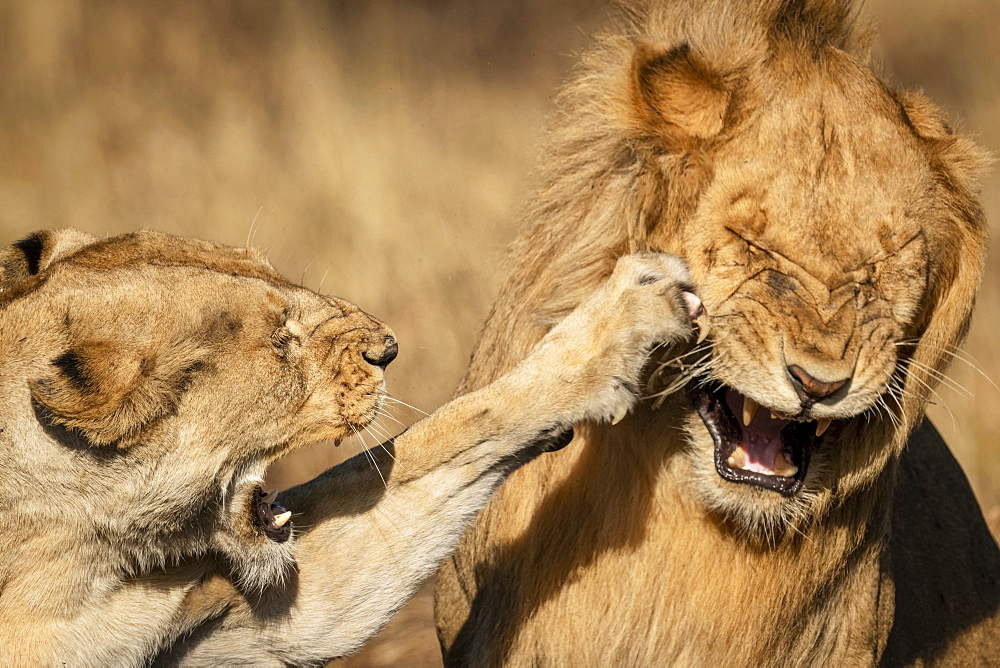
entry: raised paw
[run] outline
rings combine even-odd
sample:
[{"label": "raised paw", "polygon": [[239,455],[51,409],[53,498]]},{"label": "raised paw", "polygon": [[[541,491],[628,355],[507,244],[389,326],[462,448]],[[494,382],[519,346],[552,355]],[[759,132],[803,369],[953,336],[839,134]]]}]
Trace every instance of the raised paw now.
[{"label": "raised paw", "polygon": [[637,399],[637,389],[642,385],[640,376],[649,352],[659,344],[668,344],[695,338],[700,342],[708,334],[708,314],[700,299],[694,294],[690,276],[682,259],[667,254],[647,253],[621,257],[610,278],[549,333],[533,356],[536,364],[555,370],[552,376],[560,388],[573,389],[562,393],[568,400],[577,402],[580,418],[619,422]]},{"label": "raised paw", "polygon": [[[620,257],[605,288],[608,294],[595,293],[592,299],[607,299],[628,305],[634,318],[633,336],[648,338],[647,344],[666,343],[688,338],[693,330],[697,333],[697,342],[701,343],[708,334],[710,323],[707,311],[699,298],[694,293],[691,278],[683,259],[663,253],[643,253]],[[627,318],[621,324],[627,327]],[[606,309],[606,303],[598,309]]]}]

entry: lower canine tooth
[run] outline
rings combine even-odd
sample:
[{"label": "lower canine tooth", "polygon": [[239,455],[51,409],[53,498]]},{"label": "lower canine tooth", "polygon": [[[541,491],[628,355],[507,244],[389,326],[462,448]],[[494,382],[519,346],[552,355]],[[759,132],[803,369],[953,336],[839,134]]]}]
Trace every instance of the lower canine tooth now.
[{"label": "lower canine tooth", "polygon": [[279,528],[284,526],[289,520],[291,516],[291,511],[286,511],[274,517],[273,523]]},{"label": "lower canine tooth", "polygon": [[772,468],[774,474],[787,478],[794,476],[798,472],[798,468],[787,460],[783,453],[779,450],[775,456]]},{"label": "lower canine tooth", "polygon": [[749,426],[753,419],[760,405],[754,400],[749,397],[745,397],[743,408],[743,423],[745,426]]},{"label": "lower canine tooth", "polygon": [[817,420],[816,431],[816,437],[820,436],[827,430],[831,423],[831,419],[825,418]]},{"label": "lower canine tooth", "polygon": [[731,455],[727,458],[727,465],[731,468],[743,468],[745,464],[745,453],[742,446],[737,446]]}]

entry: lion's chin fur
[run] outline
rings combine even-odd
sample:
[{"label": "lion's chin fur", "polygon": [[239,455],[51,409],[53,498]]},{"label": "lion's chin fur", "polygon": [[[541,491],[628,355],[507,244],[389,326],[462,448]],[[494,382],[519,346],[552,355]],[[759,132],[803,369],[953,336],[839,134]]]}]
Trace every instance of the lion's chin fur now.
[{"label": "lion's chin fur", "polygon": [[786,497],[769,490],[732,483],[721,478],[712,462],[712,453],[697,445],[692,445],[683,455],[684,467],[689,473],[684,483],[706,511],[716,515],[739,536],[749,541],[764,544],[773,544],[783,539],[788,533],[807,529],[819,516],[821,491],[810,488],[808,477],[805,485],[794,496]]},{"label": "lion's chin fur", "polygon": [[[898,453],[883,448],[886,432],[896,432],[893,422],[881,423],[865,414],[838,424],[839,438],[829,438],[812,451],[807,472],[800,488],[793,495],[783,495],[756,485],[735,483],[721,477],[715,463],[715,444],[696,413],[684,421],[685,444],[680,459],[677,484],[690,488],[692,494],[708,512],[717,515],[724,525],[738,535],[754,543],[774,545],[789,536],[801,535],[814,525],[823,521],[832,507],[842,504],[856,494],[868,492],[890,459],[897,459]],[[853,480],[838,480],[837,460],[842,459],[846,451],[854,459],[867,460],[866,473]]]}]

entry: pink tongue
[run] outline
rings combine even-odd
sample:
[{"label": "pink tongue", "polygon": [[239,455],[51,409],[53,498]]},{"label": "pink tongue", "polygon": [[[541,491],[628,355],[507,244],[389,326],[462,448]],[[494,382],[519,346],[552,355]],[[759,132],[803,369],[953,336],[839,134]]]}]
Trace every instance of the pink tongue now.
[{"label": "pink tongue", "polygon": [[745,454],[745,462],[741,468],[767,475],[773,475],[775,457],[781,451],[782,445],[780,430],[787,424],[787,420],[773,419],[766,408],[759,408],[750,425],[743,426],[743,414],[744,396],[732,389],[726,391],[726,403],[742,429],[742,437],[740,442]]}]

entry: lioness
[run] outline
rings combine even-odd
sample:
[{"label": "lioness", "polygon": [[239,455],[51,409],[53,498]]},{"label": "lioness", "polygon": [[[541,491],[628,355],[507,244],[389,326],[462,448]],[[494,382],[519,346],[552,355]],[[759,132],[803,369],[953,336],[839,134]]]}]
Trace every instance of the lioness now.
[{"label": "lioness", "polygon": [[604,284],[503,379],[447,405],[370,455],[378,470],[362,455],[276,497],[260,489],[267,464],[302,443],[343,437],[373,420],[384,398],[383,368],[396,356],[397,344],[389,328],[344,300],[319,295],[283,279],[257,252],[145,231],[100,241],[76,230],[36,233],[0,252],[0,472],[5,539],[0,556],[0,665],[139,665],[151,663],[286,665],[321,662],[350,652],[381,627],[448,553],[467,524],[508,472],[541,453],[568,443],[570,424],[620,418],[632,403],[639,374],[651,345],[681,340],[692,332],[686,309],[697,310],[697,298],[682,289],[690,280],[681,261],[661,254],[626,258]]},{"label": "lioness", "polygon": [[846,666],[939,661],[971,666],[1000,662],[1000,556],[961,471],[923,415],[925,407],[968,323],[985,256],[984,220],[975,192],[984,154],[950,129],[941,112],[919,93],[891,90],[868,67],[865,35],[848,0],[642,0],[627,4],[612,29],[598,38],[573,80],[560,91],[540,168],[540,183],[525,212],[527,227],[511,250],[511,271],[483,331],[461,391],[475,390],[517,364],[546,331],[607,276],[620,254],[653,249],[686,257],[713,324],[708,344],[660,361],[645,385],[651,398],[619,426],[589,425],[578,429],[574,447],[531,463],[508,479],[439,572],[435,612],[446,663],[478,665]]}]

